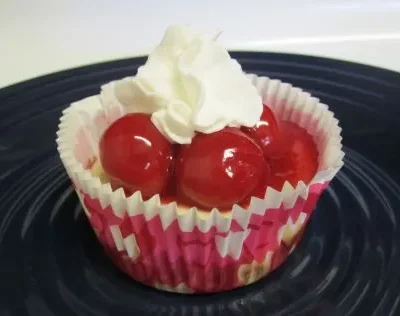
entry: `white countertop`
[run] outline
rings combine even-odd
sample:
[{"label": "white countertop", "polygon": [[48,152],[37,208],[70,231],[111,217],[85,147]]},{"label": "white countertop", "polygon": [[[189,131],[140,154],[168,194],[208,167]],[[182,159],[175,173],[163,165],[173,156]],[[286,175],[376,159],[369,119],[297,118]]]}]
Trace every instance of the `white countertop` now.
[{"label": "white countertop", "polygon": [[0,0],[0,87],[52,72],[91,63],[134,56],[146,53],[160,40],[167,26],[176,23],[190,23],[197,28],[207,31],[223,30],[220,40],[230,49],[290,52],[331,57],[369,64],[400,71],[400,0],[236,0],[168,0],[116,0],[112,1],[96,0]]}]

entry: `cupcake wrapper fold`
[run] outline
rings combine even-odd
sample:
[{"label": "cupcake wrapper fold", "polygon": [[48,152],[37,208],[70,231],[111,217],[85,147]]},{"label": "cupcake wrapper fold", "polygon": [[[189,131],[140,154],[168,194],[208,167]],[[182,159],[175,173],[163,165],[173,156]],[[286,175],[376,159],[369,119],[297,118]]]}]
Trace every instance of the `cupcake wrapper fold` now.
[{"label": "cupcake wrapper fold", "polygon": [[235,205],[229,213],[214,209],[209,213],[195,208],[181,210],[176,203],[162,204],[158,195],[144,202],[139,191],[129,197],[125,196],[123,189],[113,191],[109,183],[104,183],[87,168],[97,161],[99,138],[107,127],[114,121],[125,114],[125,108],[121,102],[130,93],[124,91],[124,85],[117,86],[127,78],[103,86],[100,94],[86,98],[72,104],[63,112],[57,134],[58,149],[61,159],[78,195],[87,216],[100,241],[114,262],[124,271],[138,281],[161,290],[184,293],[217,292],[231,289],[253,283],[273,270],[283,262],[298,242],[314,208],[320,196],[343,164],[342,138],[338,121],[328,107],[310,94],[281,81],[253,75],[247,76],[257,88],[265,104],[271,107],[278,119],[290,121],[304,128],[313,136],[319,153],[318,172],[308,185],[300,181],[294,188],[287,181],[280,192],[268,187],[264,200],[253,196],[247,209]]}]

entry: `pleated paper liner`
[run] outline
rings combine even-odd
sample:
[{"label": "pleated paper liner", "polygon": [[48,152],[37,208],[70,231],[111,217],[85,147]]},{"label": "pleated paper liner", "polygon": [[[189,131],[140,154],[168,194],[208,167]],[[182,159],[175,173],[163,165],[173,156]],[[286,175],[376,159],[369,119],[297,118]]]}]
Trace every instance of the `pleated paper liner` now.
[{"label": "pleated paper liner", "polygon": [[127,198],[122,188],[114,191],[106,180],[97,159],[99,138],[110,123],[124,115],[127,107],[122,104],[129,103],[128,78],[104,86],[101,94],[78,101],[65,110],[60,120],[57,142],[61,159],[73,183],[85,211],[99,239],[113,260],[121,269],[140,282],[160,289],[185,293],[216,292],[227,290],[249,284],[266,275],[282,263],[299,240],[319,197],[344,163],[338,121],[326,105],[302,90],[277,80],[249,75],[250,79],[262,95],[264,103],[272,108],[278,119],[291,121],[306,129],[314,138],[319,152],[318,171],[309,185],[299,182],[295,189],[287,182],[280,192],[268,187],[264,199],[253,197],[247,210],[235,205],[230,213],[222,213],[215,209],[208,213],[194,208],[181,210],[176,203],[162,204],[158,195],[144,202],[139,191]]}]

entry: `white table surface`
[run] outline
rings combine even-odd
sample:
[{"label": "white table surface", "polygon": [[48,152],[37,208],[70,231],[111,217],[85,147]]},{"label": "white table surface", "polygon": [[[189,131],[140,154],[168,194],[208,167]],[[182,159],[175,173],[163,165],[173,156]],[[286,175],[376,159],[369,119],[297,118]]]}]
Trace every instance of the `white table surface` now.
[{"label": "white table surface", "polygon": [[220,40],[230,49],[290,52],[331,57],[369,64],[400,71],[400,0],[203,0],[199,1],[195,0],[116,0],[110,1],[96,0],[0,0],[0,88],[5,86],[48,73],[87,64],[139,55],[148,52],[161,38],[167,26],[174,23],[190,23],[197,28],[207,31],[224,30]]}]

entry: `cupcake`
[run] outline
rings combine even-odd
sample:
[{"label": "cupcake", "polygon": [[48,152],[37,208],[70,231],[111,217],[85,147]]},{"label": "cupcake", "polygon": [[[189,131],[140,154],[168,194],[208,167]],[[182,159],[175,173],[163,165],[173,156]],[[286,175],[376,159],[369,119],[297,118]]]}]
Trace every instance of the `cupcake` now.
[{"label": "cupcake", "polygon": [[160,290],[184,293],[208,293],[224,291],[248,285],[266,276],[284,262],[299,241],[320,196],[344,163],[338,121],[328,107],[306,92],[280,81],[243,73],[241,67],[216,40],[216,36],[206,36],[185,25],[176,25],[168,28],[164,37],[135,75],[105,84],[98,94],[73,103],[62,114],[57,135],[58,151],[90,223],[100,242],[117,267],[137,281]]}]

